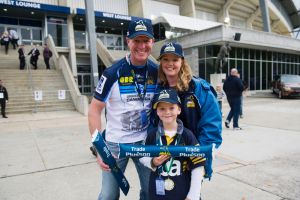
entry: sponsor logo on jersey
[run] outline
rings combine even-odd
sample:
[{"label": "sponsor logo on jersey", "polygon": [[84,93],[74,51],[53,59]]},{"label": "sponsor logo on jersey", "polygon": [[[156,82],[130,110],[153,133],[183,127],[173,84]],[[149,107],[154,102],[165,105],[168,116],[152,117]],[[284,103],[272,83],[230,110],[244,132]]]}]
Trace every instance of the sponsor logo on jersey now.
[{"label": "sponsor logo on jersey", "polygon": [[102,75],[100,79],[96,88],[96,92],[100,94],[102,94],[103,89],[107,79],[108,78]]},{"label": "sponsor logo on jersey", "polygon": [[121,84],[126,84],[135,82],[134,81],[134,80],[132,76],[128,76],[124,77],[120,77],[119,81],[120,81]]}]

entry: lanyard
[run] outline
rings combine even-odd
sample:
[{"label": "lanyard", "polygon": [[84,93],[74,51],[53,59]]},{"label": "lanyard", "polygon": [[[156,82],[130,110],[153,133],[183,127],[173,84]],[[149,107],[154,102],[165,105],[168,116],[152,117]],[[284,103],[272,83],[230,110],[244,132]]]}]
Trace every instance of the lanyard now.
[{"label": "lanyard", "polygon": [[[170,161],[170,165],[168,167],[166,163],[164,165],[165,170],[168,176],[169,174],[169,173],[173,164],[174,160],[173,156]],[[160,138],[159,134],[157,130],[156,137],[156,141],[157,145],[161,145],[159,146],[163,145],[161,137]],[[179,135],[180,134],[175,134],[177,135],[176,138],[174,145],[175,146],[176,146],[178,142],[179,142],[181,138],[181,134]],[[158,169],[159,174],[163,173],[162,172],[162,166],[159,166]]]},{"label": "lanyard", "polygon": [[143,105],[144,107],[144,102],[146,94],[147,84],[148,80],[147,82],[148,76],[148,64],[146,67],[146,71],[144,79],[144,86],[143,95],[140,87],[140,84],[139,86],[138,81],[135,73],[133,69],[129,70],[131,71],[131,75],[133,76],[136,89],[136,90],[138,94],[139,98]]}]

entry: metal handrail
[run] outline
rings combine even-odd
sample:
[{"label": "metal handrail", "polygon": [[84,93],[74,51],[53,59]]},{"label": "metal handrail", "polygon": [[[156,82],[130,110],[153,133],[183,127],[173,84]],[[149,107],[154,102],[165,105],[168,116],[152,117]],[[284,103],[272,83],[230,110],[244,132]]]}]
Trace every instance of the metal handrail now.
[{"label": "metal handrail", "polygon": [[[25,58],[25,63],[28,74],[28,84],[30,88],[31,94],[33,97],[34,95],[34,89],[33,89],[34,87],[32,75],[31,68],[31,66],[28,58],[30,57],[26,55]],[[37,103],[35,100],[35,105],[33,111],[32,109],[32,113],[36,113],[37,111]]]}]

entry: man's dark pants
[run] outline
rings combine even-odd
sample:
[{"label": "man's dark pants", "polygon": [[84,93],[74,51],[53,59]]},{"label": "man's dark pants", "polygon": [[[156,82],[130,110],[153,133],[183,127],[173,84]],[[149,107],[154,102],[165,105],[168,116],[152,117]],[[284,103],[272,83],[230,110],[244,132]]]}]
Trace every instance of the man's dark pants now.
[{"label": "man's dark pants", "polygon": [[3,117],[6,116],[5,114],[6,100],[4,99],[0,99],[1,109],[1,113]]},{"label": "man's dark pants", "polygon": [[25,58],[20,58],[20,70],[23,70],[25,67]]},{"label": "man's dark pants", "polygon": [[229,98],[227,97],[228,102],[230,106],[230,108],[231,108],[226,120],[230,122],[233,117],[233,128],[239,127],[238,122],[240,112],[241,100],[240,96],[238,97]]}]

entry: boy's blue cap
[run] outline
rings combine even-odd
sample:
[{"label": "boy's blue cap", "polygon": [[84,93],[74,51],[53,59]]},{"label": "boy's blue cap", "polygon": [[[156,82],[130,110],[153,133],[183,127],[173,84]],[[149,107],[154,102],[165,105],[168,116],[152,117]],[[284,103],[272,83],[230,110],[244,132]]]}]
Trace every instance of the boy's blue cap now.
[{"label": "boy's blue cap", "polygon": [[154,100],[153,108],[156,109],[158,104],[158,103],[163,102],[174,104],[181,104],[181,102],[176,90],[172,88],[168,89],[165,89],[161,91],[157,94],[155,95]]},{"label": "boy's blue cap", "polygon": [[173,54],[179,57],[184,58],[184,53],[181,45],[177,43],[171,42],[169,43],[168,43],[162,46],[161,50],[160,51],[160,57],[159,55],[158,60],[164,55],[167,54]]},{"label": "boy's blue cap", "polygon": [[154,39],[153,33],[153,29],[152,25],[149,21],[141,19],[133,21],[132,20],[129,24],[128,28],[127,37],[131,39],[135,38],[135,37],[143,35],[148,37],[152,39],[153,37]]}]

